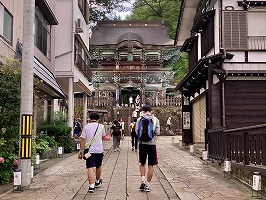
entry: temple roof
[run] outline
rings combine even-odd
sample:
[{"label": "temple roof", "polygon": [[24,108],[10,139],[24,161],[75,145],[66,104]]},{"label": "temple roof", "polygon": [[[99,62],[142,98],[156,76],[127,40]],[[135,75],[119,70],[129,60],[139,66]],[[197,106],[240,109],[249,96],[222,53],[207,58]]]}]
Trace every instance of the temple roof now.
[{"label": "temple roof", "polygon": [[116,45],[124,41],[128,41],[128,40],[141,42],[139,43],[147,45],[164,46],[173,46],[174,40],[170,39],[167,27],[165,27],[163,21],[155,20],[152,21],[148,20],[142,21],[104,21],[98,22],[97,26],[92,28],[92,35],[90,41],[90,45],[96,46],[111,45]]}]

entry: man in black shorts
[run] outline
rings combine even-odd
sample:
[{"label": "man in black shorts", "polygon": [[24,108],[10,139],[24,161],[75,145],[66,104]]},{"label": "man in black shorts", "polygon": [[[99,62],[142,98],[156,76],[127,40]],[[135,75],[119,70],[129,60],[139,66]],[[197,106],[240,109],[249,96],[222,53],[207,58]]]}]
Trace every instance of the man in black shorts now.
[{"label": "man in black shorts", "polygon": [[[160,127],[159,120],[151,113],[152,109],[150,105],[144,105],[142,108],[143,116],[139,118],[138,119],[136,125],[136,133],[138,134],[139,140],[139,159],[140,165],[141,181],[141,185],[139,189],[142,191],[150,192],[150,183],[152,179],[153,173],[153,166],[158,164],[156,145],[156,139],[155,135],[159,135],[160,133]],[[146,178],[146,162],[148,156],[148,164],[147,181]]]},{"label": "man in black shorts", "polygon": [[[87,173],[89,184],[89,193],[93,193],[95,188],[100,187],[102,184],[101,174],[102,170],[103,148],[102,137],[105,136],[105,129],[103,124],[99,124],[100,115],[97,113],[91,113],[89,117],[91,122],[89,123],[83,128],[81,136],[80,135],[81,143],[80,150],[78,158],[81,159],[83,158],[86,159],[86,163]],[[95,173],[96,180],[94,182],[94,168],[96,168]],[[83,152],[84,149],[84,154]]]}]

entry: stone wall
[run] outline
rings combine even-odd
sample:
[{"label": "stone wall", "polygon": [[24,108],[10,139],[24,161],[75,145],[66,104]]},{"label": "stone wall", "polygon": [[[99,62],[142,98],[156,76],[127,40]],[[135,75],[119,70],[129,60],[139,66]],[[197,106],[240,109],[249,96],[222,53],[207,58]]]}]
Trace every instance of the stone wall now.
[{"label": "stone wall", "polygon": [[[168,106],[164,106],[160,107],[154,107],[153,110],[153,114],[159,119],[161,128],[161,135],[177,135],[181,134],[181,112],[180,107]],[[168,117],[171,117],[171,131],[168,130],[166,125]]]},{"label": "stone wall", "polygon": [[253,173],[255,172],[259,172],[261,173],[261,177],[262,183],[261,181],[262,187],[262,192],[265,193],[266,193],[266,167],[264,166],[248,165],[244,165],[241,163],[232,163],[232,168],[231,172],[233,176],[234,176],[245,183],[251,186],[252,188],[253,180]]}]

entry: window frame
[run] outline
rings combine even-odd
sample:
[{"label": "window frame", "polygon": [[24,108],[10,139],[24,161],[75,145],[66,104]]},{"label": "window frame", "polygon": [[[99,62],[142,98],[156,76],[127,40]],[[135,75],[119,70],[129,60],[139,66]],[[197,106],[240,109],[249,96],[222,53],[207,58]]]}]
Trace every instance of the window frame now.
[{"label": "window frame", "polygon": [[51,25],[46,17],[40,7],[36,4],[35,7],[35,19],[34,24],[35,22],[34,37],[34,43],[37,48],[49,59],[51,59]]},{"label": "window frame", "polygon": [[[0,20],[1,18],[0,23],[0,37],[4,39],[4,40],[10,44],[14,43],[13,42],[13,16],[9,11],[4,5],[0,3],[0,17],[1,15]],[[9,29],[10,34],[9,37],[11,38],[9,38],[4,34],[5,32],[5,14],[9,14],[8,15],[11,19],[11,23],[9,23],[9,27],[10,31]]]}]

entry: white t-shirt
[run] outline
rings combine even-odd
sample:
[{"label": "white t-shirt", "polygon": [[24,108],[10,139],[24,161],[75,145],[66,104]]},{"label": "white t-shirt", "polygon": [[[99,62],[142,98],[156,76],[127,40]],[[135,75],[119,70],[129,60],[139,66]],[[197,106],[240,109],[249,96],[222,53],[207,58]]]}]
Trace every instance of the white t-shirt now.
[{"label": "white t-shirt", "polygon": [[[104,125],[94,122],[93,123],[89,123],[83,128],[82,133],[80,137],[86,139],[86,144],[94,138],[94,135],[98,125],[99,125],[97,132],[95,136],[97,139],[91,145],[89,151],[91,153],[103,153],[103,150],[102,137],[106,135],[106,134],[105,130]],[[101,134],[97,137],[98,133]],[[100,131],[100,133],[98,132]]]}]

